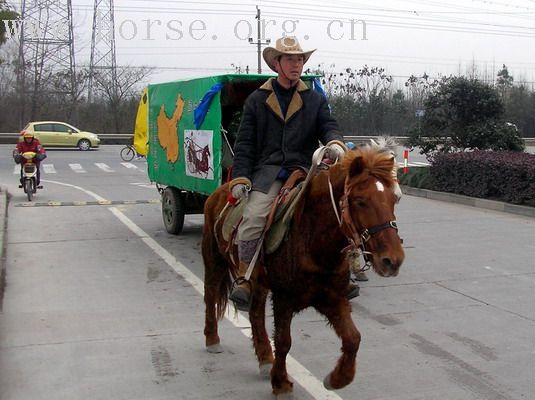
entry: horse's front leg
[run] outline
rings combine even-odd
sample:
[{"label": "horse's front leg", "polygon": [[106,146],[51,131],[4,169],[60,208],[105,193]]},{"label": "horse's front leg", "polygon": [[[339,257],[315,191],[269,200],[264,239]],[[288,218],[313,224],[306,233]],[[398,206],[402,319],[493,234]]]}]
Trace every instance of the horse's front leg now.
[{"label": "horse's front leg", "polygon": [[342,339],[342,354],[338,361],[336,366],[332,372],[324,378],[324,386],[330,390],[342,388],[351,383],[354,378],[356,370],[356,357],[360,344],[361,336],[351,317],[351,307],[348,301],[344,299],[338,303],[331,306],[322,307],[318,307],[318,311],[324,314],[332,325],[336,333]]},{"label": "horse's front leg", "polygon": [[265,309],[266,301],[269,291],[259,284],[255,286],[252,298],[251,307],[249,313],[249,319],[251,324],[253,343],[259,364],[259,371],[261,376],[268,376],[272,367],[273,361],[273,356],[272,349],[266,329],[265,324]]},{"label": "horse's front leg", "polygon": [[271,374],[272,392],[276,395],[293,392],[293,383],[289,380],[286,368],[286,358],[291,346],[291,323],[293,312],[287,301],[273,294],[273,306],[275,330],[274,345],[275,343],[275,358]]}]

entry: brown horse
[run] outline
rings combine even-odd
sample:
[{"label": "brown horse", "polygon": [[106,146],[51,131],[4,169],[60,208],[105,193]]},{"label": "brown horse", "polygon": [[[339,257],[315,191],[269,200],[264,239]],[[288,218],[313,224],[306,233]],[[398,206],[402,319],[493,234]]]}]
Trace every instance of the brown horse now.
[{"label": "brown horse", "polygon": [[[249,318],[252,326],[253,342],[261,372],[271,367],[271,381],[274,394],[290,393],[293,385],[286,372],[286,357],[291,345],[290,323],[294,314],[308,307],[312,307],[325,316],[342,342],[342,353],[335,368],[323,381],[327,389],[343,388],[353,380],[356,368],[356,356],[360,342],[360,334],[351,318],[351,307],[345,295],[348,291],[349,273],[348,258],[345,251],[349,242],[361,248],[376,272],[383,277],[396,276],[403,261],[404,254],[395,221],[394,208],[396,201],[393,191],[392,172],[395,160],[390,151],[364,147],[347,153],[342,161],[312,178],[296,210],[287,238],[273,254],[265,255],[255,270],[257,282],[253,289]],[[205,335],[208,352],[222,352],[216,321],[224,316],[229,290],[237,269],[227,251],[228,244],[223,241],[220,224],[213,225],[226,203],[229,190],[225,183],[207,199],[204,210],[205,220],[202,245],[202,251],[205,268]],[[274,336],[275,358],[265,328],[265,304],[269,290],[272,294],[275,331]],[[341,213],[340,221],[331,200],[330,183],[337,208]]]}]

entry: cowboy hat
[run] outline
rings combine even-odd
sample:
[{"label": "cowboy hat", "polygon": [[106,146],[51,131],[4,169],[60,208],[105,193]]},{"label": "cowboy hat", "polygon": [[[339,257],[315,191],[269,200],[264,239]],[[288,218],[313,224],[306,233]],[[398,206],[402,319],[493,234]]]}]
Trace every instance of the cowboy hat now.
[{"label": "cowboy hat", "polygon": [[285,36],[276,40],[275,47],[266,47],[263,51],[263,58],[266,63],[273,71],[277,72],[275,68],[275,61],[279,56],[284,55],[304,55],[304,63],[306,63],[311,55],[316,49],[308,51],[303,51],[299,43],[297,38],[294,36]]}]

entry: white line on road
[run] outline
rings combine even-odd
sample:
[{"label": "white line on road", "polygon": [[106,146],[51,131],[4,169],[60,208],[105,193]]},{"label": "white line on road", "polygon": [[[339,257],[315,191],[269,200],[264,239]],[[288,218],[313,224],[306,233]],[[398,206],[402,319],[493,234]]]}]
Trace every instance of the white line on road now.
[{"label": "white line on road", "polygon": [[94,163],[97,167],[106,172],[114,172],[114,170],[110,168],[107,164],[103,163]]},{"label": "white line on road", "polygon": [[74,164],[69,164],[70,167],[74,172],[79,173],[87,173],[87,171],[82,168],[81,164],[73,163]]},{"label": "white line on road", "polygon": [[14,167],[13,174],[20,174],[20,168],[22,168],[18,165],[15,165]]},{"label": "white line on road", "polygon": [[[125,215],[115,207],[111,207],[110,211],[158,255],[178,274],[184,278],[192,287],[196,289],[201,296],[204,296],[204,282],[195,275],[180,262]],[[289,373],[293,379],[307,391],[314,399],[321,400],[343,400],[337,394],[324,388],[323,383],[318,380],[315,376],[294,358],[289,355],[287,357],[287,365]],[[226,318],[247,337],[251,338],[251,330],[249,320],[244,317],[242,313],[236,313],[236,317],[230,318],[229,316],[235,314],[230,305],[227,308],[227,314]]]},{"label": "white line on road", "polygon": [[129,169],[140,169],[137,166],[129,162],[121,162],[121,164],[125,167]]},{"label": "white line on road", "polygon": [[78,186],[61,182],[49,180],[42,180],[42,182],[51,183],[69,187],[74,188],[83,192],[87,194],[92,197],[98,201],[103,202],[104,202],[108,201],[104,198],[95,193]]},{"label": "white line on road", "polygon": [[57,172],[56,171],[55,168],[53,164],[42,164],[43,169],[45,173],[49,174],[53,174]]}]

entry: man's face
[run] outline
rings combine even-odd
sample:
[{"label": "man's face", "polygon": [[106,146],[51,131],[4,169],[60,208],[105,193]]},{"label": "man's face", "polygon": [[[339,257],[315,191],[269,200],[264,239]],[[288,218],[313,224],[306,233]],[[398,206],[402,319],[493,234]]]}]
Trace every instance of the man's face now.
[{"label": "man's face", "polygon": [[291,80],[296,80],[300,79],[303,70],[304,62],[304,55],[282,55],[276,64],[276,68],[278,73]]},{"label": "man's face", "polygon": [[31,144],[33,140],[33,137],[24,137],[24,141],[28,144]]}]

